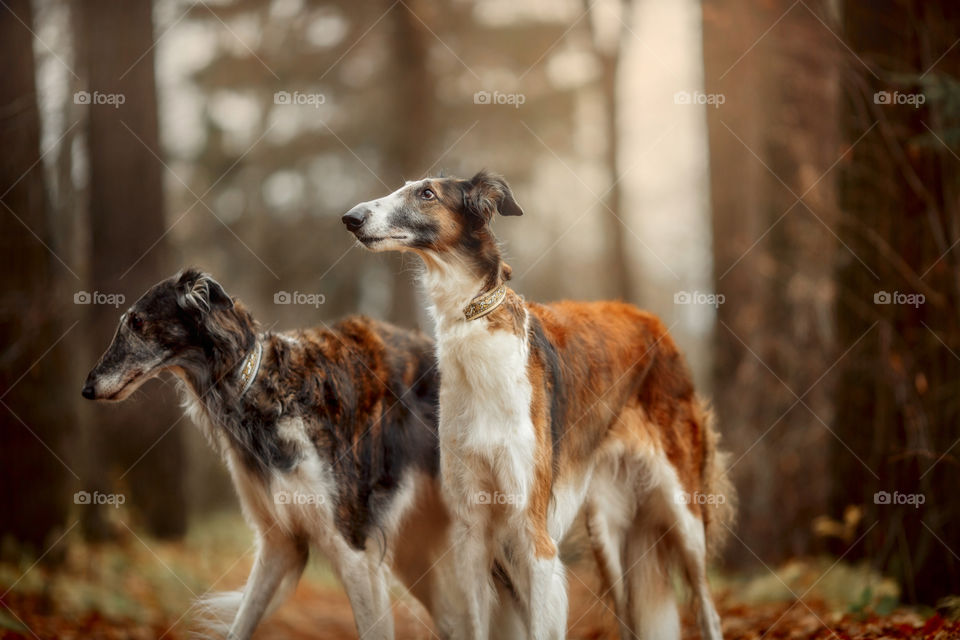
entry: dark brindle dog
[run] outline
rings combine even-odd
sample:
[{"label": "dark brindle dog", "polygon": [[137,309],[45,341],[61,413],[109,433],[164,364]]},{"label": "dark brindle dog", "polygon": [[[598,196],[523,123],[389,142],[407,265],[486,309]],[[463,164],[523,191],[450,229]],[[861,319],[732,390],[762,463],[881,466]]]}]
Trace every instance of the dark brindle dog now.
[{"label": "dark brindle dog", "polygon": [[361,317],[348,318],[329,330],[316,329],[263,334],[249,312],[208,275],[192,269],[155,285],[123,315],[112,343],[88,377],[82,394],[89,399],[122,401],[147,380],[167,370],[179,378],[194,416],[227,464],[247,519],[259,535],[257,557],[244,591],[219,598],[231,638],[248,638],[270,604],[278,604],[296,586],[312,544],[327,556],[347,590],[360,636],[368,640],[393,637],[388,578],[391,570],[430,611],[441,635],[452,636],[460,626],[457,616],[465,609],[454,598],[456,576],[443,560],[447,550],[447,513],[439,497],[436,416],[438,382],[432,343],[426,336]]}]

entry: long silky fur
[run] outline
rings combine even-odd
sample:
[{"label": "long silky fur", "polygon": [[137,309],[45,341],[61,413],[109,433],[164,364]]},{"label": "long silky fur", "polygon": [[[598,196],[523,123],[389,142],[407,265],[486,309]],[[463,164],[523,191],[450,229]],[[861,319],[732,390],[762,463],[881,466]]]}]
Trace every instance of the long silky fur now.
[{"label": "long silky fur", "polygon": [[704,522],[708,556],[712,559],[717,559],[725,545],[736,519],[738,500],[736,490],[727,472],[730,456],[729,452],[720,449],[720,434],[716,426],[715,415],[703,399],[697,398],[695,403],[696,419],[702,426],[704,434],[704,452],[701,473],[704,494],[725,497],[721,504],[706,505],[704,512]]}]

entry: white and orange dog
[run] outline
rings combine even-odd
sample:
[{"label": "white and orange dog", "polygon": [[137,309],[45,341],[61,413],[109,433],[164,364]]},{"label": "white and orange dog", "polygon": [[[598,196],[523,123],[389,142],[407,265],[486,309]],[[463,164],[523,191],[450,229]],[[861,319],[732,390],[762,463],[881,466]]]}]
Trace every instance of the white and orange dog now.
[{"label": "white and orange dog", "polygon": [[441,376],[439,399],[442,491],[453,515],[454,538],[466,541],[456,550],[469,610],[464,637],[483,639],[489,636],[493,594],[489,575],[495,561],[505,569],[522,605],[527,634],[535,639],[564,637],[566,629],[565,577],[556,547],[582,510],[593,546],[613,597],[623,636],[662,640],[679,637],[680,623],[668,570],[677,566],[693,594],[703,639],[721,640],[721,626],[706,581],[707,549],[717,546],[732,515],[733,492],[722,474],[716,434],[694,390],[687,367],[663,324],[652,315],[620,302],[562,302],[545,305],[526,302],[505,284],[510,275],[490,226],[495,214],[514,216],[523,214],[505,180],[483,171],[469,180],[446,177],[414,181],[385,197],[355,206],[342,220],[362,244],[373,251],[413,251],[425,262],[422,278],[436,323],[438,360]]}]

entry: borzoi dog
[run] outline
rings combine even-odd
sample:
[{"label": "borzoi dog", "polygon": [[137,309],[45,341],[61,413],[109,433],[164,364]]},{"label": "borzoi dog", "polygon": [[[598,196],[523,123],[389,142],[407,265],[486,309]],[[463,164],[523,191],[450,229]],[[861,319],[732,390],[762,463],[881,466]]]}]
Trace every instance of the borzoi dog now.
[{"label": "borzoi dog", "polygon": [[258,534],[256,561],[243,591],[212,599],[232,638],[249,639],[261,617],[294,589],[306,562],[311,544],[329,558],[349,597],[360,638],[371,640],[393,638],[388,576],[390,570],[432,614],[439,633],[448,638],[460,628],[455,572],[444,559],[453,541],[448,541],[448,516],[439,492],[436,412],[438,383],[432,342],[424,335],[360,317],[349,318],[330,328],[264,334],[248,311],[208,275],[192,269],[156,284],[123,314],[112,343],[87,378],[83,397],[117,402],[128,397],[147,380],[169,370],[178,378],[193,416],[225,460],[248,521]]},{"label": "borzoi dog", "polygon": [[[563,636],[567,609],[555,593],[566,588],[556,545],[584,505],[597,556],[610,581],[623,636],[661,640],[679,637],[679,621],[668,572],[676,563],[693,593],[704,640],[721,640],[720,622],[707,586],[706,567],[708,546],[719,539],[731,514],[732,493],[718,469],[717,437],[696,395],[685,362],[663,324],[652,315],[620,302],[562,302],[546,305],[526,302],[506,285],[510,275],[490,226],[494,215],[517,216],[523,214],[505,180],[482,171],[469,181],[444,176],[412,182],[385,197],[355,206],[342,220],[364,246],[374,251],[413,251],[426,264],[422,277],[436,323],[438,360],[441,374],[439,427],[442,489],[454,519],[454,535],[467,541],[457,549],[469,611],[469,638],[487,638],[493,597],[488,578],[492,562],[503,565],[523,607],[527,632],[535,639]],[[507,496],[502,500],[477,500],[486,494]]]}]

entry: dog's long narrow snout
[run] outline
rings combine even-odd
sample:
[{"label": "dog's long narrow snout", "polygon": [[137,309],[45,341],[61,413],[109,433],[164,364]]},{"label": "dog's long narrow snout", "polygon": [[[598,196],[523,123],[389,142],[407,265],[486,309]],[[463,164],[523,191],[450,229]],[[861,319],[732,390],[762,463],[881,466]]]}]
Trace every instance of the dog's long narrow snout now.
[{"label": "dog's long narrow snout", "polygon": [[368,205],[364,203],[356,206],[346,213],[341,219],[348,229],[354,232],[360,229],[370,215],[370,209]]},{"label": "dog's long narrow snout", "polygon": [[146,361],[133,361],[114,341],[100,360],[88,374],[81,390],[81,394],[85,399],[94,400],[117,401],[125,398],[150,377],[145,375],[156,370],[156,365]]},{"label": "dog's long narrow snout", "polygon": [[84,385],[81,391],[81,395],[85,398],[91,400],[97,400],[97,381],[98,383],[97,366],[88,373]]}]

